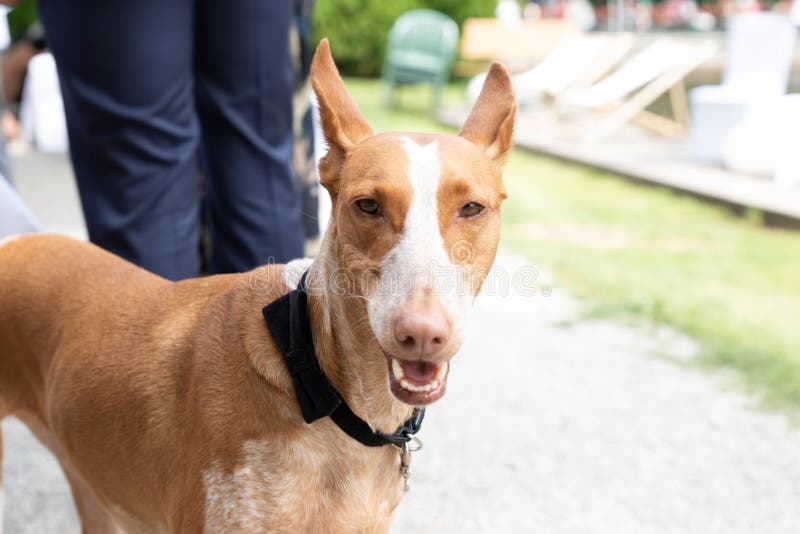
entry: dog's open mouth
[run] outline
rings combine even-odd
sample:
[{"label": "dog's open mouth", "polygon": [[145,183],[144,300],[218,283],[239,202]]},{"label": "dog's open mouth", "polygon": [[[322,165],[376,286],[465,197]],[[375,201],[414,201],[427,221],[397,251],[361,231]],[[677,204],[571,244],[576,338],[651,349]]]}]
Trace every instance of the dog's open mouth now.
[{"label": "dog's open mouth", "polygon": [[387,355],[389,365],[390,385],[392,393],[401,401],[407,404],[418,406],[430,404],[442,397],[445,393],[447,376],[449,372],[449,362],[406,361]]}]

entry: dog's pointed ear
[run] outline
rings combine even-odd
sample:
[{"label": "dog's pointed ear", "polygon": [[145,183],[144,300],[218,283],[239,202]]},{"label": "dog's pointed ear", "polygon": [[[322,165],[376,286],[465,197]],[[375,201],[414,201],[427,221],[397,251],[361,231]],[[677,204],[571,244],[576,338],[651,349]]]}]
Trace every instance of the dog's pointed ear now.
[{"label": "dog's pointed ear", "polygon": [[319,43],[312,61],[310,72],[311,83],[317,99],[322,130],[329,149],[326,155],[319,163],[320,182],[334,197],[338,189],[338,179],[339,169],[348,151],[364,139],[373,135],[373,131],[347,92],[333,60],[327,38]]},{"label": "dog's pointed ear", "polygon": [[481,92],[459,134],[484,150],[489,158],[499,166],[503,165],[506,154],[511,147],[516,108],[516,104],[511,79],[505,67],[498,62],[493,62],[486,78]]}]

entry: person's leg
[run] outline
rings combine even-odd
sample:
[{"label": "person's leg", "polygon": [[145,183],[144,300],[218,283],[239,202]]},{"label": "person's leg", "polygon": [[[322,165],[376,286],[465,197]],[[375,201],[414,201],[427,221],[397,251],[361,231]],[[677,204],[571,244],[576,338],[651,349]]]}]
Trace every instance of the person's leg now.
[{"label": "person's leg", "polygon": [[199,275],[199,185],[196,155],[199,131],[194,105],[192,76],[194,0],[108,0],[101,2],[86,0],[39,0],[39,11],[46,28],[48,44],[56,58],[67,119],[71,154],[91,241],[166,278],[177,279]]},{"label": "person's leg", "polygon": [[223,0],[198,0],[197,23],[195,30],[195,74],[197,101],[202,127],[208,176],[207,211],[212,250],[209,268],[211,272],[241,272],[270,261],[284,262],[302,256],[303,248],[298,189],[292,169],[292,93],[294,77],[288,46],[288,31],[292,9],[291,0],[241,0],[234,2]]}]

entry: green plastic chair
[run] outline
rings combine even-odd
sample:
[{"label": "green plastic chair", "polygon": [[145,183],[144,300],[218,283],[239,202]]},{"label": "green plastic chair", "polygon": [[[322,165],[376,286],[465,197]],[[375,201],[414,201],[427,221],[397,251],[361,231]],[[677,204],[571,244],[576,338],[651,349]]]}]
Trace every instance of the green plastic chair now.
[{"label": "green plastic chair", "polygon": [[459,36],[458,25],[446,15],[432,10],[421,9],[406,12],[395,21],[389,33],[385,58],[382,71],[384,106],[392,103],[395,86],[423,83],[432,83],[432,109],[438,108],[441,97],[442,88],[449,78]]}]

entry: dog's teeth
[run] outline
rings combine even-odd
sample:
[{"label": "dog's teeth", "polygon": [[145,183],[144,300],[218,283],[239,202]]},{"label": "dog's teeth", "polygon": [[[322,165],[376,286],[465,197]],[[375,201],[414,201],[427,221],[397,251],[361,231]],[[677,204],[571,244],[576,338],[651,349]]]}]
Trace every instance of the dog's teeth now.
[{"label": "dog's teeth", "polygon": [[404,373],[402,367],[396,359],[392,359],[392,371],[395,379],[400,380],[404,377]]},{"label": "dog's teeth", "polygon": [[403,378],[399,383],[404,390],[415,392],[428,392],[436,390],[439,386],[439,382],[435,380],[425,385],[419,386],[412,384]]},{"label": "dog's teeth", "polygon": [[445,361],[447,362],[442,363],[437,371],[436,375],[435,379],[439,382],[443,382],[445,378],[449,367],[449,362]]},{"label": "dog's teeth", "polygon": [[417,391],[417,387],[406,380],[401,380],[400,383],[403,388],[410,391]]}]

